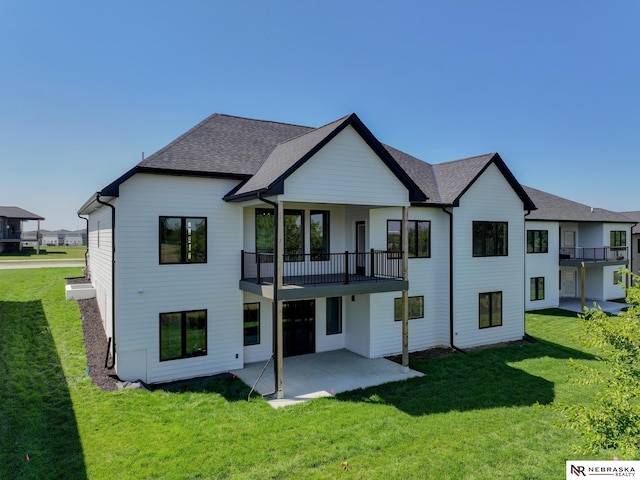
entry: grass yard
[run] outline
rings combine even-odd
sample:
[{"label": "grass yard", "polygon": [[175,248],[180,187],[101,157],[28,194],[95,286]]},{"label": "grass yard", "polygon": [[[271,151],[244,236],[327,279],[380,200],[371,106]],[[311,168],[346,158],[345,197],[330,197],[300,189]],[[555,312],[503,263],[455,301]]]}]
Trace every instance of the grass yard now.
[{"label": "grass yard", "polygon": [[85,253],[87,249],[86,246],[48,246],[41,247],[38,255],[35,247],[25,247],[19,252],[4,252],[0,253],[0,262],[7,260],[34,261],[43,260],[49,261],[52,260],[69,260],[84,259]]},{"label": "grass yard", "polygon": [[[179,479],[205,478],[380,479],[410,478],[459,479],[565,479],[565,460],[581,458],[572,451],[572,444],[581,442],[577,434],[563,427],[561,415],[551,406],[552,402],[591,402],[593,388],[572,383],[580,374],[568,365],[568,358],[596,364],[592,352],[584,351],[573,337],[578,327],[576,318],[558,310],[527,315],[527,331],[542,340],[536,343],[484,349],[472,353],[413,362],[412,367],[427,373],[425,377],[342,394],[275,411],[259,397],[246,402],[248,387],[237,379],[227,378],[196,382],[176,390],[102,392],[90,384],[83,350],[81,320],[76,302],[64,300],[64,277],[80,275],[80,268],[0,271],[0,479],[127,479],[156,478]],[[599,459],[610,459],[616,452],[603,452]]]}]

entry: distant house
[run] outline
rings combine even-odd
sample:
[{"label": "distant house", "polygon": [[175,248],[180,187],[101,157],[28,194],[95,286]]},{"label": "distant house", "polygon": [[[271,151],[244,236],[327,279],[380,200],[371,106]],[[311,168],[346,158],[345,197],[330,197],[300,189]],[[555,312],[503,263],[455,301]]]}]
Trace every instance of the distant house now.
[{"label": "distant house", "polygon": [[224,372],[275,356],[276,363],[282,366],[282,357],[344,348],[370,358],[441,346],[464,348],[522,339],[524,335],[525,214],[537,208],[497,153],[432,165],[381,143],[354,113],[318,128],[215,114],[128,171],[88,199],[78,213],[88,217],[88,269],[109,340],[116,373],[121,379],[163,382]]},{"label": "distant house", "polygon": [[629,211],[627,212],[622,212],[622,214],[626,216],[635,222],[632,231],[631,256],[631,269],[635,274],[640,275],[640,211]]},{"label": "distant house", "polygon": [[620,298],[625,295],[618,283],[624,280],[618,272],[620,268],[627,268],[630,263],[631,229],[633,222],[623,214],[602,209],[594,208],[526,186],[525,190],[538,208],[526,216],[526,264],[525,293],[527,310],[558,307],[561,298],[585,298],[601,301]]},{"label": "distant house", "polygon": [[82,235],[69,233],[70,234],[65,234],[64,237],[63,244],[66,246],[79,246],[83,245],[83,240]]},{"label": "distant house", "polygon": [[16,252],[22,249],[23,222],[33,220],[37,221],[37,230],[39,233],[40,227],[40,222],[45,218],[27,211],[21,208],[13,206],[0,206],[0,252]]}]

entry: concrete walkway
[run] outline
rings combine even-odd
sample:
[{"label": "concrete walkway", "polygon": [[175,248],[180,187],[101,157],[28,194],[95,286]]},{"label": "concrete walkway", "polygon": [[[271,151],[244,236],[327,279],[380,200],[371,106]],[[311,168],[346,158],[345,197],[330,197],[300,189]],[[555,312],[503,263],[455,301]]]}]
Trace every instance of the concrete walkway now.
[{"label": "concrete walkway", "polygon": [[[618,314],[623,309],[630,306],[629,304],[609,301],[599,301],[592,299],[585,299],[585,306],[588,308],[593,308],[594,302],[605,312],[613,314]],[[581,298],[561,298],[560,303],[558,308],[579,313],[583,313],[581,302]]]},{"label": "concrete walkway", "polygon": [[[269,400],[270,405],[275,408],[296,404],[315,398],[328,397],[338,393],[378,385],[389,382],[405,380],[409,378],[423,376],[421,372],[411,370],[407,373],[401,373],[401,365],[383,358],[369,359],[343,349],[334,351],[290,357],[284,359],[283,371],[285,399]],[[252,386],[264,368],[265,362],[247,364],[244,369],[231,371],[248,385]],[[273,361],[268,366],[263,376],[256,386],[256,391],[261,394],[274,392],[274,369]]]},{"label": "concrete walkway", "polygon": [[7,269],[22,269],[45,268],[82,267],[86,266],[84,260],[79,259],[77,260],[66,260],[62,259],[58,260],[33,260],[29,261],[19,260],[0,260],[0,270]]}]

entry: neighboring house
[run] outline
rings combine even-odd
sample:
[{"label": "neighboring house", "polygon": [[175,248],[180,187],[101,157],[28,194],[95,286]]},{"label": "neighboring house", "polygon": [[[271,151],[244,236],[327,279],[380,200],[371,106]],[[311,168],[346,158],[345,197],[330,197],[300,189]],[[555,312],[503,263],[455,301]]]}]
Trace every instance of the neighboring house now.
[{"label": "neighboring house", "polygon": [[[38,232],[32,231],[23,232],[23,241],[35,241],[36,235],[41,245],[46,245],[45,241],[52,245],[78,246],[87,245],[87,234],[86,229],[72,231],[63,229],[51,231],[49,230],[43,229]],[[53,239],[57,236],[57,240]]]},{"label": "neighboring house", "polygon": [[155,383],[225,372],[276,356],[278,395],[282,395],[282,356],[343,349],[371,358],[440,346],[466,348],[520,339],[524,336],[525,214],[536,207],[497,153],[432,165],[379,142],[354,113],[320,128],[315,128],[215,114],[141,162],[87,200],[78,213],[88,217],[88,271],[97,296],[117,375],[122,379]]},{"label": "neighboring house", "polygon": [[37,228],[39,233],[40,227],[40,222],[45,218],[18,207],[12,206],[0,206],[0,252],[16,252],[21,250],[22,246],[22,238],[23,222],[33,220],[37,221]]},{"label": "neighboring house", "polygon": [[69,233],[70,234],[65,234],[64,237],[63,244],[66,246],[79,246],[83,245],[83,240],[81,235],[77,234]]},{"label": "neighboring house", "polygon": [[631,253],[631,265],[630,269],[637,275],[640,275],[640,211],[631,211],[627,212],[620,212],[634,222],[632,230]]},{"label": "neighboring house", "polygon": [[42,246],[57,246],[60,244],[58,235],[55,233],[44,233],[41,238],[41,242]]},{"label": "neighboring house", "polygon": [[561,298],[578,298],[602,301],[624,297],[624,292],[618,283],[624,280],[617,270],[629,267],[629,251],[632,222],[622,214],[588,206],[526,186],[525,190],[538,209],[526,215],[526,238],[527,242],[525,292],[527,310],[557,307]]}]

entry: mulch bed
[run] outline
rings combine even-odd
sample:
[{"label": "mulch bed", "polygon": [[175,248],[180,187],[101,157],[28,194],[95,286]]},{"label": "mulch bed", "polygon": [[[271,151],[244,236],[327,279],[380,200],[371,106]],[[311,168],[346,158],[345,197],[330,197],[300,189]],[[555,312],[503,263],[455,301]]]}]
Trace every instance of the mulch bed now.
[{"label": "mulch bed", "polygon": [[[117,384],[119,380],[112,370],[105,368],[105,359],[107,355],[107,340],[104,329],[100,312],[95,298],[77,300],[81,315],[84,338],[84,347],[86,352],[88,371],[92,384],[105,391],[113,391],[118,389]],[[81,277],[67,278],[67,283],[89,283],[88,279]],[[109,357],[109,366],[111,363],[111,357]]]}]

